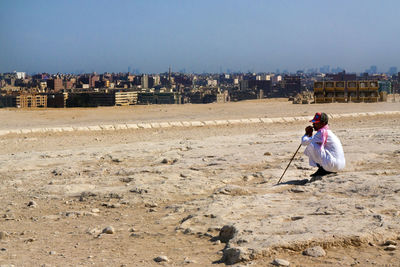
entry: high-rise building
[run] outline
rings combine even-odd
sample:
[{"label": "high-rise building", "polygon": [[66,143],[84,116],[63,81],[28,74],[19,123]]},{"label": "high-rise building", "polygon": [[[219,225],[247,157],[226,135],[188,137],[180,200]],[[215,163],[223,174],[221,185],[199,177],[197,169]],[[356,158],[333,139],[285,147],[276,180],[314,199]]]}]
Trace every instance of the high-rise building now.
[{"label": "high-rise building", "polygon": [[148,76],[147,74],[143,74],[142,76],[141,83],[142,88],[149,88],[149,81]]},{"label": "high-rise building", "polygon": [[390,75],[394,75],[398,72],[397,67],[393,67],[395,66],[391,67],[390,67],[388,72]]}]

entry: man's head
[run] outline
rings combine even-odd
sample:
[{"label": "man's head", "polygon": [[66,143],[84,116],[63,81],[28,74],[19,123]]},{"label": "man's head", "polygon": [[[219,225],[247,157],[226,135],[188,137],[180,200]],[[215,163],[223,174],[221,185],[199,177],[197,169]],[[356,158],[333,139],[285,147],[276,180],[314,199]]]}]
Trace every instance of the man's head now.
[{"label": "man's head", "polygon": [[317,112],[314,117],[310,122],[314,123],[313,124],[313,128],[317,131],[321,128],[328,124],[328,117],[326,113],[323,113]]}]

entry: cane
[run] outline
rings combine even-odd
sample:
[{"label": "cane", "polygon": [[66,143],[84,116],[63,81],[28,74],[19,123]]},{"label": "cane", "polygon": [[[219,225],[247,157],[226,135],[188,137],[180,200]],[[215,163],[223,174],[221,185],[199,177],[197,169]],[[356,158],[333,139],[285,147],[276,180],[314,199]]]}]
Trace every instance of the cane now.
[{"label": "cane", "polygon": [[282,175],[279,180],[277,184],[279,184],[284,175],[289,167],[292,161],[296,155],[299,150],[301,146],[301,144],[300,144],[293,156],[290,161]]}]

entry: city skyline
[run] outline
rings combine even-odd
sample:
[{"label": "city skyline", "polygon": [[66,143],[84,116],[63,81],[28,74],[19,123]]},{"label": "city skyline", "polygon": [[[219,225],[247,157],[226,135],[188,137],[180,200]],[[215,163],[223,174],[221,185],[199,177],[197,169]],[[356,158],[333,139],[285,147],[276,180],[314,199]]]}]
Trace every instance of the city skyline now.
[{"label": "city skyline", "polygon": [[184,70],[188,73],[248,72],[274,72],[278,69],[293,72],[330,66],[334,68],[340,67],[349,72],[361,73],[376,65],[378,72],[386,72],[392,67],[397,67],[400,57],[397,49],[400,45],[400,29],[396,20],[397,11],[400,7],[400,2],[392,0],[382,1],[361,0],[349,1],[339,0],[331,3],[312,0],[300,1],[220,1],[98,1],[61,1],[51,5],[45,1],[20,1],[0,1],[0,8],[3,12],[0,18],[0,72],[23,71],[30,73],[123,72],[138,70],[143,73],[163,73],[171,66],[176,71]]}]

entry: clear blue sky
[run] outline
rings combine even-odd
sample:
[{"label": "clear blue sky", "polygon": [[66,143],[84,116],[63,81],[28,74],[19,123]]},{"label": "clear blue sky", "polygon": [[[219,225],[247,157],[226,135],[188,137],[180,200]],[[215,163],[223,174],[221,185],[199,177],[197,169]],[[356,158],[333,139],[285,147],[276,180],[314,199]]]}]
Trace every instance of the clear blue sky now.
[{"label": "clear blue sky", "polygon": [[166,72],[170,64],[175,71],[184,69],[188,72],[218,72],[222,70],[265,72],[286,69],[293,72],[299,69],[306,69],[326,65],[343,67],[349,72],[361,72],[373,65],[378,65],[378,71],[387,71],[390,66],[400,66],[400,0],[392,0],[220,0],[61,0],[57,1],[31,0],[0,0],[0,72],[18,71],[37,72],[74,72],[78,70],[88,72],[127,72],[129,67],[148,73]]}]

